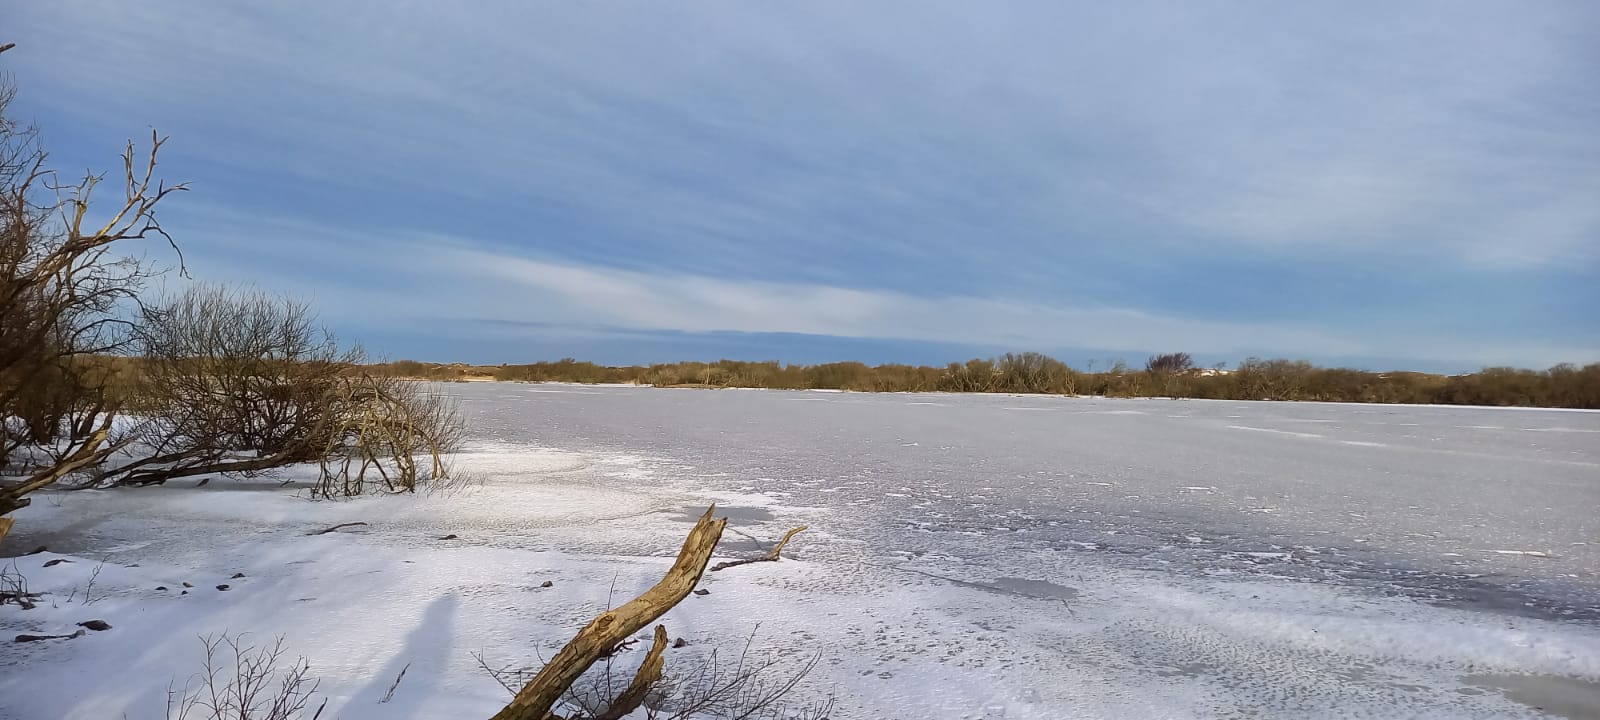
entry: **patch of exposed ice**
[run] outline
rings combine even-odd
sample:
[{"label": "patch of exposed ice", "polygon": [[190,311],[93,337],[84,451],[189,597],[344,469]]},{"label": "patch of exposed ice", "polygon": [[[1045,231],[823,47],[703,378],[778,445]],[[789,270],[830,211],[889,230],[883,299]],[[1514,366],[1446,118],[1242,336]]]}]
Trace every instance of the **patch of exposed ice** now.
[{"label": "patch of exposed ice", "polygon": [[1275,429],[1236,425],[1227,425],[1228,429],[1249,431],[1274,434],[1304,438],[1321,438],[1325,436],[1312,433],[1305,433]]}]

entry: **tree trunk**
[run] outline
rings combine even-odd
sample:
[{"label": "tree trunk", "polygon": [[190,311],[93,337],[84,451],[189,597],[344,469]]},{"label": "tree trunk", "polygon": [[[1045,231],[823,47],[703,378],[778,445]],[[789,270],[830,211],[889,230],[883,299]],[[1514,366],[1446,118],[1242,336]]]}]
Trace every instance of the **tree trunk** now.
[{"label": "tree trunk", "polygon": [[[129,472],[113,481],[112,485],[126,485],[137,486],[162,484],[169,480],[200,475],[254,472],[276,469],[296,462],[305,455],[304,448],[297,447],[272,455],[245,460],[219,460],[178,467],[167,467]],[[123,469],[108,472],[108,477],[118,475]],[[308,462],[316,458],[303,458]]]},{"label": "tree trunk", "polygon": [[105,446],[112,422],[109,413],[101,427],[92,433],[75,451],[52,467],[41,470],[19,484],[0,489],[0,517],[8,514],[31,503],[25,495],[50,485],[73,472],[98,464],[113,452],[126,445],[127,441],[109,446]]}]

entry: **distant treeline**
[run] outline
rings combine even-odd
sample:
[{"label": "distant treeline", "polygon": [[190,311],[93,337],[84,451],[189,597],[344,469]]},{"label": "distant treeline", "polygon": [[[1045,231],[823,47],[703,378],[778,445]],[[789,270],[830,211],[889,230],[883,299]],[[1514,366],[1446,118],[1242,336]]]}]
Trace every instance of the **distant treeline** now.
[{"label": "distant treeline", "polygon": [[831,389],[876,392],[999,392],[1127,397],[1172,397],[1225,399],[1562,407],[1600,409],[1600,362],[1581,367],[1564,363],[1544,371],[1496,367],[1469,374],[1450,376],[1413,372],[1376,372],[1339,368],[1321,368],[1304,361],[1248,358],[1232,370],[1193,367],[1188,354],[1176,353],[1151,357],[1142,368],[1119,362],[1099,371],[1077,369],[1040,353],[1009,353],[993,359],[978,359],[937,367],[892,364],[872,366],[857,362],[798,365],[730,360],[616,367],[575,360],[494,366],[444,365],[405,360],[372,367],[376,372],[441,381],[476,379],[534,382],[621,383],[674,387],[802,389]]}]

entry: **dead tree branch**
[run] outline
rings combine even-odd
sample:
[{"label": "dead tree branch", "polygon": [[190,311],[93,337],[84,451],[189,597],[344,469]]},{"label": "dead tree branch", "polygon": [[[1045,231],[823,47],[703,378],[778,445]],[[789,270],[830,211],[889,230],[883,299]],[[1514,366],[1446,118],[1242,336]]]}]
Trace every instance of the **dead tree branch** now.
[{"label": "dead tree branch", "polygon": [[308,536],[312,536],[326,534],[334,532],[346,527],[359,526],[365,526],[369,524],[361,521],[356,522],[342,523],[314,532],[308,534]]},{"label": "dead tree branch", "polygon": [[789,541],[798,533],[809,528],[805,524],[789,530],[777,544],[762,556],[758,557],[722,562],[710,568],[713,572],[737,566],[759,562],[773,562],[781,559],[780,554]]},{"label": "dead tree branch", "polygon": [[[726,518],[713,520],[713,505],[698,521],[687,537],[673,565],[662,580],[638,597],[597,617],[575,635],[573,639],[520,690],[509,705],[493,716],[492,720],[547,720],[564,692],[606,652],[664,614],[687,597],[704,573],[727,522]],[[657,655],[666,631],[660,629],[650,654]]]},{"label": "dead tree branch", "polygon": [[76,448],[51,466],[40,470],[18,484],[0,487],[0,516],[31,504],[27,494],[48,486],[66,476],[84,469],[97,466],[113,453],[127,445],[131,439],[109,444],[107,442],[114,419],[114,413],[106,412],[103,416],[100,426],[74,444]]},{"label": "dead tree branch", "polygon": [[58,635],[42,635],[20,634],[14,637],[14,642],[21,643],[60,639],[75,639],[85,635],[86,631],[81,628],[72,634]]},{"label": "dead tree branch", "polygon": [[668,634],[664,625],[656,625],[653,644],[630,684],[603,712],[595,716],[595,720],[621,720],[642,705],[652,688],[661,678],[664,665],[664,652],[669,643]]}]

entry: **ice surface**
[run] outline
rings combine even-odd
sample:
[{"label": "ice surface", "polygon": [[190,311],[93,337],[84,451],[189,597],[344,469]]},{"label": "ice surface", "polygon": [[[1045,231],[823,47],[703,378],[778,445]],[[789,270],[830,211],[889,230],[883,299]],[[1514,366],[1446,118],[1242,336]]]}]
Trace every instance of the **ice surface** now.
[{"label": "ice surface", "polygon": [[[497,664],[534,664],[607,604],[628,598],[656,580],[681,542],[685,510],[714,500],[734,510],[732,528],[769,543],[794,524],[808,524],[779,561],[716,572],[664,622],[690,645],[668,654],[668,672],[691,666],[713,648],[737,652],[747,634],[795,664],[822,653],[806,692],[838,696],[835,718],[1418,717],[1422,718],[1585,717],[1600,713],[1600,534],[1595,511],[1600,505],[1600,414],[1479,409],[995,396],[679,391],[481,383],[443,387],[461,395],[474,422],[472,450],[461,460],[485,481],[456,495],[313,503],[271,482],[46,495],[21,514],[6,551],[49,545],[52,552],[9,560],[46,599],[37,610],[0,609],[0,626],[8,634],[69,632],[85,619],[105,619],[114,629],[67,641],[0,645],[0,718],[161,718],[167,684],[199,669],[201,634],[247,631],[262,641],[279,635],[322,676],[331,714],[344,719],[488,717],[505,695],[475,664],[474,651]],[[730,533],[724,555],[754,553],[756,541]],[[411,666],[390,704],[377,701],[405,665]],[[354,520],[370,524],[323,536],[306,533]],[[81,590],[99,566],[90,604]]]}]

